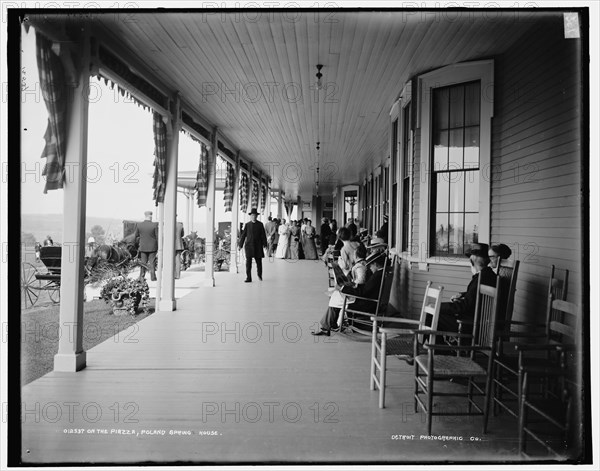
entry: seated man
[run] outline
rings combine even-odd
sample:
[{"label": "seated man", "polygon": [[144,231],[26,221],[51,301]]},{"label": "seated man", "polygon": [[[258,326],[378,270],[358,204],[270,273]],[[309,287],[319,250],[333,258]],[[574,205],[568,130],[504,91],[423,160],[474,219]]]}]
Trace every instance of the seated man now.
[{"label": "seated man", "polygon": [[481,243],[472,245],[470,250],[465,254],[470,257],[471,269],[473,275],[466,291],[451,298],[451,302],[445,302],[441,304],[438,325],[438,331],[458,332],[458,324],[457,320],[473,321],[474,317],[477,297],[477,287],[479,275],[482,277],[481,284],[496,287],[496,275],[489,266],[490,260],[488,256],[488,245]]},{"label": "seated man", "polygon": [[[341,289],[342,293],[359,296],[376,300],[378,299],[382,279],[385,256],[382,255],[372,262],[371,267],[372,274],[365,284],[359,284],[355,287],[346,285]],[[341,307],[332,307],[331,304],[320,322],[320,330],[317,332],[311,332],[312,335],[323,336],[329,336],[332,329],[337,329],[338,318]],[[374,312],[376,304],[365,300],[355,300],[352,304],[353,309],[369,312]]]}]

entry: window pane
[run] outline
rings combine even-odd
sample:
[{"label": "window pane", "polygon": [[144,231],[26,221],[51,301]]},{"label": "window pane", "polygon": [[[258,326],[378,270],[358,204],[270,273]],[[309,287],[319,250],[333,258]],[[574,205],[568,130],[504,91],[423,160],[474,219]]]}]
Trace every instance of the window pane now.
[{"label": "window pane", "polygon": [[448,173],[438,173],[437,176],[436,199],[436,203],[435,212],[448,212],[449,185]]},{"label": "window pane", "polygon": [[436,215],[436,219],[435,246],[435,253],[437,254],[448,253],[448,215],[445,213],[442,214],[438,213]]},{"label": "window pane", "polygon": [[465,86],[465,126],[478,125],[480,124],[480,82],[475,82]]},{"label": "window pane", "polygon": [[392,153],[391,160],[393,176],[392,176],[394,184],[397,180],[398,156],[398,121],[397,119],[392,122]]},{"label": "window pane", "polygon": [[453,170],[459,169],[463,167],[463,129],[461,128],[456,130],[451,130],[449,134],[449,158],[448,169]]},{"label": "window pane", "polygon": [[464,157],[465,167],[478,167],[479,163],[479,146],[480,148],[479,133],[480,129],[477,125],[473,127],[465,128],[465,140]]},{"label": "window pane", "polygon": [[465,234],[464,238],[465,240],[465,244],[468,246],[473,243],[478,243],[478,231],[479,215],[476,213],[465,213]]},{"label": "window pane", "polygon": [[446,129],[448,128],[449,98],[449,88],[440,88],[434,89],[433,96],[433,124],[434,130]]},{"label": "window pane", "polygon": [[464,108],[464,89],[461,85],[457,87],[450,87],[450,126],[451,128],[463,126]]},{"label": "window pane", "polygon": [[449,244],[448,253],[453,254],[459,254],[463,253],[463,237],[464,233],[463,218],[463,213],[449,213]]},{"label": "window pane", "polygon": [[452,175],[450,183],[450,201],[449,212],[464,212],[464,174],[461,172],[456,172],[449,175]]},{"label": "window pane", "polygon": [[448,167],[448,131],[443,131],[438,133],[434,133],[434,152],[433,150],[434,158],[434,164],[433,171],[446,170]]},{"label": "window pane", "polygon": [[479,170],[473,171],[465,172],[465,211],[470,212],[479,212]]}]

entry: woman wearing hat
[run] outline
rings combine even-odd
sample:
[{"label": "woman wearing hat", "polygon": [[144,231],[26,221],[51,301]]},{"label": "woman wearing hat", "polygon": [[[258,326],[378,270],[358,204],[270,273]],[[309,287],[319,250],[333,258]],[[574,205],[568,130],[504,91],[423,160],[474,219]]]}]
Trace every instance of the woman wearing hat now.
[{"label": "woman wearing hat", "polygon": [[506,260],[511,256],[512,252],[510,248],[506,245],[501,243],[502,244],[495,244],[490,247],[488,251],[488,256],[490,260],[490,268],[498,275],[503,261]]},{"label": "woman wearing hat", "polygon": [[278,229],[278,234],[279,236],[275,256],[276,258],[283,259],[289,258],[289,242],[291,231],[289,226],[284,219]]}]

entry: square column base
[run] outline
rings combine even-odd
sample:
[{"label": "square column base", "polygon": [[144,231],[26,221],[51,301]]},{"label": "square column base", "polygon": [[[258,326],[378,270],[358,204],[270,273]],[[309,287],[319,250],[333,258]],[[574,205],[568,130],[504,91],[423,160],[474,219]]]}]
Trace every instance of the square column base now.
[{"label": "square column base", "polygon": [[161,299],[159,302],[158,306],[158,310],[161,311],[175,311],[176,309],[176,300],[174,299]]},{"label": "square column base", "polygon": [[81,370],[86,367],[86,352],[63,354],[59,353],[54,356],[54,371],[67,372],[76,372]]}]

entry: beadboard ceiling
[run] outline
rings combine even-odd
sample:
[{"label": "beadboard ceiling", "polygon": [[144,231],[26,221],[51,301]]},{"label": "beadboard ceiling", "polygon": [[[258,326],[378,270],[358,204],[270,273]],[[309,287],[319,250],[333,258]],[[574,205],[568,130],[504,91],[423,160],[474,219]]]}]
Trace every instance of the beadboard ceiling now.
[{"label": "beadboard ceiling", "polygon": [[[457,62],[494,57],[506,50],[542,17],[529,12],[467,11],[458,12],[352,11],[212,12],[168,10],[164,12],[107,13],[93,15],[93,32],[98,38],[118,46],[118,52],[151,73],[171,91],[179,91],[184,100],[209,122],[218,127],[233,147],[265,171],[272,169],[272,188],[285,190],[287,200],[299,195],[306,201],[315,191],[315,166],[319,166],[319,194],[331,194],[336,184],[354,184],[389,156],[389,112],[407,80],[416,74]],[[324,89],[315,91],[317,66],[322,65]],[[320,153],[316,149],[317,140],[320,144]]]}]

